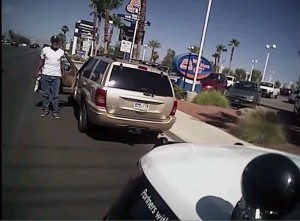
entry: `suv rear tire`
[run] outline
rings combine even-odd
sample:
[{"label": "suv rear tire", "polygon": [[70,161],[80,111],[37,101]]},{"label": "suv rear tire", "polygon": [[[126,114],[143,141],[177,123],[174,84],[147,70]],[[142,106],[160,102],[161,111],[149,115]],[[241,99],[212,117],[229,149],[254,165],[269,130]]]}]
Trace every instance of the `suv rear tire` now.
[{"label": "suv rear tire", "polygon": [[88,132],[91,127],[91,124],[88,119],[87,112],[86,103],[83,101],[80,106],[79,111],[78,128],[80,132],[84,133]]}]

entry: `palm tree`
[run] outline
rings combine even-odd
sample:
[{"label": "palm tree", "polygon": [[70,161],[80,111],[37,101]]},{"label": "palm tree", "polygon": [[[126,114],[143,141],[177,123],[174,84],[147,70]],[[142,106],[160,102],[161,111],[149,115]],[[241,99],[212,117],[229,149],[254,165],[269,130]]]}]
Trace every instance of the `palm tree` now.
[{"label": "palm tree", "polygon": [[221,44],[220,44],[216,46],[216,53],[218,54],[217,61],[217,68],[219,72],[219,64],[222,52],[226,52],[227,51],[226,46],[225,46]]},{"label": "palm tree", "polygon": [[59,42],[61,48],[62,46],[63,48],[63,44],[65,41],[65,35],[63,33],[59,33],[58,36],[60,39],[60,44]]},{"label": "palm tree", "polygon": [[160,48],[161,47],[161,43],[160,43],[156,40],[150,40],[148,44],[148,46],[152,48],[151,55],[151,60],[150,61],[154,60],[153,55],[154,57],[154,52],[156,48]]},{"label": "palm tree", "polygon": [[154,62],[156,63],[156,61],[159,57],[159,55],[157,51],[154,51],[154,52],[152,57]]},{"label": "palm tree", "polygon": [[64,35],[63,48],[65,50],[66,36],[66,32],[70,31],[69,30],[68,26],[64,25],[64,27],[63,25],[61,29]]},{"label": "palm tree", "polygon": [[114,14],[112,15],[114,16],[110,16],[110,19],[113,23],[113,27],[111,27],[110,36],[108,44],[108,48],[110,44],[112,39],[113,31],[114,27],[118,28],[119,32],[120,30],[124,25],[125,27],[125,25],[124,21],[123,23],[121,19]]},{"label": "palm tree", "polygon": [[103,13],[105,22],[104,25],[104,54],[107,54],[108,52],[109,36],[110,38],[109,31],[110,26],[109,23],[110,15],[110,11],[119,7],[122,5],[124,0],[97,0],[102,2],[102,4],[104,11]]},{"label": "palm tree", "polygon": [[230,72],[232,60],[234,51],[236,47],[239,47],[237,46],[241,43],[236,39],[232,39],[229,44],[228,46],[232,47],[231,48],[231,52],[229,65],[229,69],[228,73]]},{"label": "palm tree", "polygon": [[[89,7],[93,10],[90,14],[90,15],[94,15],[93,21],[94,25],[94,31],[93,35],[94,39],[93,41],[94,47],[94,53],[92,54],[97,54],[97,45],[99,41],[100,31],[99,26],[100,28],[101,23],[101,19],[104,18],[104,6],[103,1],[99,0],[90,0],[90,2]],[[97,23],[98,21],[98,25]]]},{"label": "palm tree", "polygon": [[138,26],[137,39],[137,48],[136,59],[139,59],[140,55],[140,50],[142,43],[144,30],[145,26],[146,16],[146,12],[147,0],[141,0],[141,5],[140,18]]},{"label": "palm tree", "polygon": [[192,53],[199,54],[200,48],[199,46],[193,45],[193,46],[188,48],[189,52]]}]

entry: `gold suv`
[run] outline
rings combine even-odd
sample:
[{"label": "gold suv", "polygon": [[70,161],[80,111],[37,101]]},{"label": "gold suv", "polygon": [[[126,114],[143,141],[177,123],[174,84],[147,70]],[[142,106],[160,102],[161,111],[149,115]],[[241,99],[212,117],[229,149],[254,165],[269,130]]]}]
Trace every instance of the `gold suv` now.
[{"label": "gold suv", "polygon": [[79,112],[78,129],[82,132],[87,132],[91,125],[125,128],[130,131],[139,131],[137,132],[147,131],[157,135],[162,132],[170,129],[175,122],[175,114],[177,107],[177,102],[174,93],[173,87],[167,74],[154,67],[136,62],[131,62],[122,60],[118,60],[107,57],[96,56],[85,63],[78,72],[76,85],[73,95],[79,107]]}]

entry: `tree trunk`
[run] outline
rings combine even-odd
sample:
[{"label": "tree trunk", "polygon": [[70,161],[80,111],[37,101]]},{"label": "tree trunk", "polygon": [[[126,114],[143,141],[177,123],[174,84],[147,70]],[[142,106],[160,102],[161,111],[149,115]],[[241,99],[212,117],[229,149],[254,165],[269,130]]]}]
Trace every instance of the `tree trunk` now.
[{"label": "tree trunk", "polygon": [[219,66],[221,54],[220,52],[217,58],[217,67],[216,68],[218,73],[219,71]]},{"label": "tree trunk", "polygon": [[152,62],[153,61],[153,57],[155,48],[153,46],[152,48],[150,61]]},{"label": "tree trunk", "polygon": [[97,43],[97,18],[98,14],[96,6],[94,6],[94,10],[93,15],[94,15],[93,20],[94,29],[93,36],[93,43],[95,52],[94,55],[96,55],[96,51],[95,49],[97,46],[96,47]]},{"label": "tree trunk", "polygon": [[66,32],[63,32],[64,35],[63,44],[62,48],[63,46],[63,50],[65,50],[66,42]]},{"label": "tree trunk", "polygon": [[108,49],[109,33],[109,12],[110,12],[107,8],[104,13],[105,17],[104,30],[104,54],[107,54],[108,53]]},{"label": "tree trunk", "polygon": [[98,18],[97,23],[98,23],[96,27],[97,27],[96,30],[96,43],[94,45],[94,54],[96,57],[97,53],[98,49],[97,50],[98,46],[100,37],[100,32],[101,20],[101,16],[100,18],[98,13]]},{"label": "tree trunk", "polygon": [[234,47],[232,47],[230,58],[229,66],[228,71],[228,75],[230,73],[232,60],[233,59]]},{"label": "tree trunk", "polygon": [[143,31],[144,31],[146,15],[146,8],[147,0],[141,0],[141,7],[140,18],[138,26],[137,39],[137,44],[136,59],[140,59],[140,51],[142,44]]}]

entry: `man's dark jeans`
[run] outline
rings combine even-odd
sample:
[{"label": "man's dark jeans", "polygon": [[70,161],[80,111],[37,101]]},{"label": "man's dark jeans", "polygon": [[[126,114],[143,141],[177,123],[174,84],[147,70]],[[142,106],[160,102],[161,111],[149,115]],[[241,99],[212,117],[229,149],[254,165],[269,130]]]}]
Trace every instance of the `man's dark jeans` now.
[{"label": "man's dark jeans", "polygon": [[53,112],[58,112],[59,97],[60,81],[60,77],[56,76],[54,76],[42,75],[41,82],[41,86],[43,94],[43,111],[49,111],[50,98],[50,94],[52,97],[52,102]]}]

